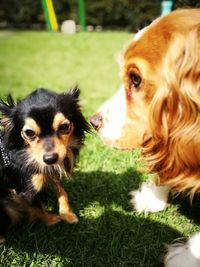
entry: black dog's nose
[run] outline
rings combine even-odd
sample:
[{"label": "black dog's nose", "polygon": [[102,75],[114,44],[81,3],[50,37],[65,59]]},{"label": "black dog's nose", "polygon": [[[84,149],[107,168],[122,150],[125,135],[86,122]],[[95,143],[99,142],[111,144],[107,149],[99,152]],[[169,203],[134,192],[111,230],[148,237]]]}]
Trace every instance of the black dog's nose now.
[{"label": "black dog's nose", "polygon": [[52,153],[54,154],[45,154],[43,157],[43,161],[47,164],[49,165],[54,164],[57,162],[58,158],[58,154],[56,153]]},{"label": "black dog's nose", "polygon": [[90,122],[94,129],[97,130],[102,126],[102,123],[103,119],[100,113],[97,113],[95,114],[91,117]]}]

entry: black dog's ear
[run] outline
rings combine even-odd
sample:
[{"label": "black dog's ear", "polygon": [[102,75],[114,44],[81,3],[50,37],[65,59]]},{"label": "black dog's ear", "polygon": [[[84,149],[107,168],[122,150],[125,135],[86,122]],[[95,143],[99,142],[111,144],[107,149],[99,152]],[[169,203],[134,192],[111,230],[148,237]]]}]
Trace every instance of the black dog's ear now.
[{"label": "black dog's ear", "polygon": [[12,112],[15,106],[15,103],[11,95],[9,93],[9,96],[8,94],[5,102],[3,99],[0,99],[0,114],[2,114],[2,118],[0,120],[1,125],[7,129],[10,129],[12,126],[11,118],[12,116]]},{"label": "black dog's ear", "polygon": [[15,103],[11,95],[9,95],[11,94],[7,95],[6,101],[2,100],[4,99],[0,99],[0,112],[1,112],[3,116],[8,117],[10,117],[13,109],[15,107]]},{"label": "black dog's ear", "polygon": [[77,85],[75,86],[71,89],[70,90],[67,94],[72,97],[72,99],[78,100],[80,95],[80,90],[78,86]]},{"label": "black dog's ear", "polygon": [[79,137],[81,143],[84,138],[85,134],[85,132],[90,132],[91,129],[90,126],[85,118],[82,113],[81,107],[79,103],[79,100],[80,90],[78,86],[76,86],[72,88],[67,92],[59,95],[58,100],[58,106],[60,107],[60,111],[67,117],[71,119],[74,124],[74,134]]}]

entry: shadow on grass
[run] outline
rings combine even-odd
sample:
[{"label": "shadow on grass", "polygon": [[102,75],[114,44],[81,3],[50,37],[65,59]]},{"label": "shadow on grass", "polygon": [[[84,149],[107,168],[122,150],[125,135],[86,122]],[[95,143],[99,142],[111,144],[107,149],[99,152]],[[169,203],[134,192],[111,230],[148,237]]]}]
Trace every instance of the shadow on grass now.
[{"label": "shadow on grass", "polygon": [[181,215],[182,214],[188,218],[194,223],[196,224],[200,224],[200,193],[199,193],[195,195],[192,201],[191,201],[189,197],[186,197],[182,195],[178,195],[178,196],[173,198],[171,202],[173,204],[178,204],[178,211]]},{"label": "shadow on grass", "polygon": [[[162,266],[161,261],[164,250],[163,244],[171,242],[175,238],[180,237],[180,233],[174,230],[168,226],[152,220],[147,216],[134,213],[128,203],[128,192],[133,189],[136,189],[141,181],[141,175],[135,172],[131,169],[124,173],[117,175],[113,173],[107,173],[99,171],[86,173],[82,172],[75,172],[76,179],[70,182],[66,182],[65,187],[74,210],[79,216],[80,220],[77,225],[70,225],[63,222],[51,227],[47,227],[41,223],[27,224],[23,223],[20,227],[15,227],[9,235],[5,248],[11,248],[19,254],[27,258],[25,266],[42,266],[73,266],[77,267],[81,266],[90,267],[99,266],[118,267],[122,266],[143,267],[155,267]],[[48,198],[50,197],[50,193],[48,193]]]}]

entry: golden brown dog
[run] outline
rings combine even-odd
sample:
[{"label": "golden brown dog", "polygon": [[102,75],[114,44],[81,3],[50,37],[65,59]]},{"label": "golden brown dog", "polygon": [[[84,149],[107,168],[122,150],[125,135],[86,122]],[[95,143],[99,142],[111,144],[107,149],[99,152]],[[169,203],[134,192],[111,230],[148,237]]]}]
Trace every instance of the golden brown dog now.
[{"label": "golden brown dog", "polygon": [[[135,35],[133,40],[124,51],[121,66],[123,85],[114,97],[104,104],[91,119],[92,124],[107,145],[121,149],[132,149],[142,147],[142,152],[148,163],[150,171],[158,173],[157,182],[179,192],[188,192],[192,198],[194,193],[200,190],[200,9],[189,9],[187,10],[178,10],[157,19],[151,24]],[[131,202],[138,211],[159,211],[166,207],[168,191],[167,187],[159,187],[143,184],[141,191],[132,192],[133,198]],[[199,260],[197,264],[189,266],[200,266]],[[180,266],[175,264],[170,266]]]},{"label": "golden brown dog", "polygon": [[150,25],[137,34],[134,39],[125,50],[122,65],[123,86],[115,96],[110,100],[92,117],[91,121],[94,126],[105,143],[112,147],[123,149],[133,149],[140,146],[149,163],[151,170],[159,173],[160,182],[180,191],[191,190],[191,195],[200,189],[200,134],[199,130],[200,124],[200,115],[199,111],[200,103],[200,9],[192,10],[179,10],[156,20]]}]

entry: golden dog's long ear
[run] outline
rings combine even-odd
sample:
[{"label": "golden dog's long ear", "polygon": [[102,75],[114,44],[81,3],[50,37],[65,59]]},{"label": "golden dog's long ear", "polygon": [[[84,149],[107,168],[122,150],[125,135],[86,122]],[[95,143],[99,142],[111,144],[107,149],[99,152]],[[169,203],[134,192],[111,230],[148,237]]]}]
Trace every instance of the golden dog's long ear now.
[{"label": "golden dog's long ear", "polygon": [[183,34],[177,35],[170,41],[170,45],[163,63],[160,75],[160,81],[155,95],[152,101],[149,112],[149,128],[150,133],[149,138],[144,141],[143,148],[143,152],[149,161],[150,169],[159,173],[162,183],[166,183],[178,190],[189,190],[195,187],[192,191],[200,190],[200,180],[196,185],[197,169],[199,178],[200,176],[200,86],[200,26],[198,23],[187,35]]}]

